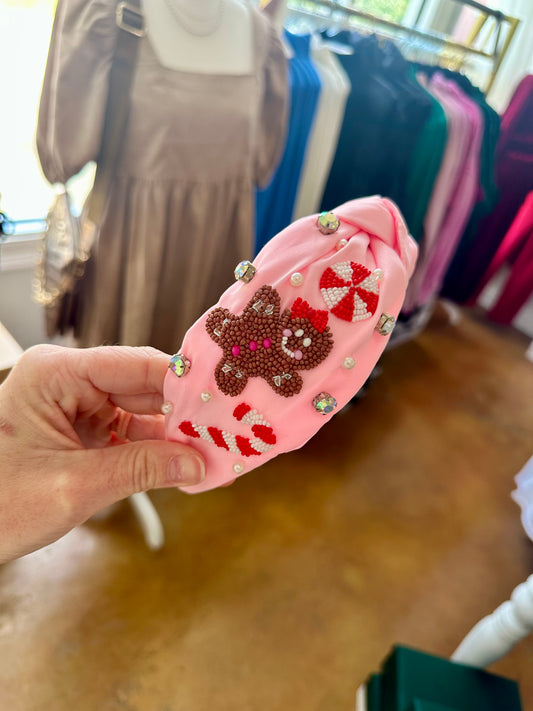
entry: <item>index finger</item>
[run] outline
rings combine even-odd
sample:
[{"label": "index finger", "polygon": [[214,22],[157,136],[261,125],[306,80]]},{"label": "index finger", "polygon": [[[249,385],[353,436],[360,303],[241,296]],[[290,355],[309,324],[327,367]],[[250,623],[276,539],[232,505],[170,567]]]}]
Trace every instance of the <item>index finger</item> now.
[{"label": "index finger", "polygon": [[76,355],[84,354],[76,363],[77,374],[88,379],[92,385],[101,391],[114,395],[162,394],[164,380],[169,364],[170,356],[152,347],[104,346],[78,351]]}]

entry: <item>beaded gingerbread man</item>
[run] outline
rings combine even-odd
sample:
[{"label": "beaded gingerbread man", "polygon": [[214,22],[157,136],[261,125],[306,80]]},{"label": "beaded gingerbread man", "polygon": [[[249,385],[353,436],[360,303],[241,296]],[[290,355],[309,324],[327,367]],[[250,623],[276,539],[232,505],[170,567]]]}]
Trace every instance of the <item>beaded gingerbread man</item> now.
[{"label": "beaded gingerbread man", "polygon": [[219,307],[209,314],[206,324],[206,328],[210,336],[223,350],[223,356],[216,367],[215,378],[219,389],[227,395],[236,396],[242,392],[250,377],[262,377],[277,394],[288,397],[299,393],[304,382],[297,371],[313,369],[327,357],[333,345],[333,338],[327,323],[329,313],[312,309],[308,303],[298,297],[290,310],[281,311],[279,294],[273,287],[266,285],[258,289],[239,317],[227,309]]}]

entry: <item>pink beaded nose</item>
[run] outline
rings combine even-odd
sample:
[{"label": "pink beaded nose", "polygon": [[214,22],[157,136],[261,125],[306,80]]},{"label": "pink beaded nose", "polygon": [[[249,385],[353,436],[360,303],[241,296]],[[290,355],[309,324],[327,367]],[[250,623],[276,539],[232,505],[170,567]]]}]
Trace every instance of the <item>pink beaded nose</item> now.
[{"label": "pink beaded nose", "polygon": [[240,355],[240,346],[238,345],[234,345],[232,348],[232,354],[236,357]]},{"label": "pink beaded nose", "polygon": [[267,349],[271,347],[271,341],[269,338],[265,338],[263,342],[263,346],[266,350]]},{"label": "pink beaded nose", "polygon": [[253,341],[251,341],[249,345],[249,349],[252,351],[256,351],[258,346],[257,347],[257,342]]}]

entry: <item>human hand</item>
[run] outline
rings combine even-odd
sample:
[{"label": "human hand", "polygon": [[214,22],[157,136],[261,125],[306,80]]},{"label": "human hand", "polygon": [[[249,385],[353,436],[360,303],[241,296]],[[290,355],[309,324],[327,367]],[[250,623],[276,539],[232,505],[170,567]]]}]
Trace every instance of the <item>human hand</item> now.
[{"label": "human hand", "polygon": [[151,489],[199,484],[205,477],[205,466],[201,457],[194,449],[179,443],[165,441],[164,417],[160,413],[164,380],[170,357],[152,348],[108,347],[85,349],[72,349],[42,344],[26,351],[0,388],[0,563],[25,554],[56,540],[99,510],[133,493]]}]

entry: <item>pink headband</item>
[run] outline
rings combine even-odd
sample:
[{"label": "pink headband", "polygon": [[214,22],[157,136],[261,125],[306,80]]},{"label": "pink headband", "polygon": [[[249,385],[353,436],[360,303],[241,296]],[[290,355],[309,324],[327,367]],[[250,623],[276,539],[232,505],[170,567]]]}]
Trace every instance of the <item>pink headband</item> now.
[{"label": "pink headband", "polygon": [[394,203],[376,196],[347,202],[330,213],[302,218],[285,229],[263,248],[252,264],[244,261],[234,270],[238,281],[225,291],[218,303],[189,329],[179,352],[171,360],[164,387],[167,439],[185,442],[200,450],[207,463],[207,478],[201,485],[185,489],[191,493],[209,490],[255,468],[279,454],[300,447],[356,394],[368,377],[383,350],[403,302],[407,284],[415,265],[417,249]]}]

